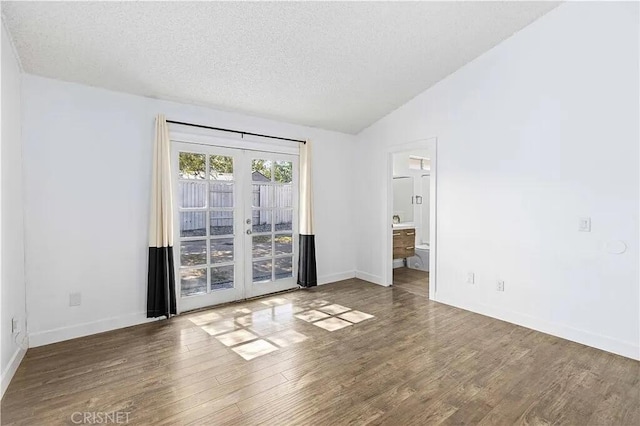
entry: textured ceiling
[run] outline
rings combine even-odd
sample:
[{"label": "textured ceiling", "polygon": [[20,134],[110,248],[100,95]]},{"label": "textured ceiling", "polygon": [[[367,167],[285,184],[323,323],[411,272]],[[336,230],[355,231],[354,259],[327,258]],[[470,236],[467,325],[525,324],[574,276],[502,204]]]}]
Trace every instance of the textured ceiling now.
[{"label": "textured ceiling", "polygon": [[522,28],[558,4],[545,2],[294,2],[277,3],[183,2],[3,2],[2,13],[26,72],[140,95],[175,100],[350,133],[358,132]]}]

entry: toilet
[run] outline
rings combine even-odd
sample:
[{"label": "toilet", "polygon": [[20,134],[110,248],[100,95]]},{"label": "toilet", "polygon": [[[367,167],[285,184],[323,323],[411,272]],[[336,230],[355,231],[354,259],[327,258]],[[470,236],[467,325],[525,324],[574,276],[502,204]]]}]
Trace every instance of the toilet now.
[{"label": "toilet", "polygon": [[408,259],[408,266],[413,269],[424,271],[429,271],[429,243],[423,243],[415,246],[415,256]]}]

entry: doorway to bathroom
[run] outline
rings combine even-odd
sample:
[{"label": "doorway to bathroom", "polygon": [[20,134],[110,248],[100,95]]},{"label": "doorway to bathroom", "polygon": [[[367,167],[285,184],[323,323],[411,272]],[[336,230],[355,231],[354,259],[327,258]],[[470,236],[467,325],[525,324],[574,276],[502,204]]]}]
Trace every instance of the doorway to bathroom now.
[{"label": "doorway to bathroom", "polygon": [[387,284],[412,293],[431,298],[435,295],[436,289],[435,269],[436,263],[436,138],[394,146],[388,153],[388,186],[387,207],[388,229]]}]

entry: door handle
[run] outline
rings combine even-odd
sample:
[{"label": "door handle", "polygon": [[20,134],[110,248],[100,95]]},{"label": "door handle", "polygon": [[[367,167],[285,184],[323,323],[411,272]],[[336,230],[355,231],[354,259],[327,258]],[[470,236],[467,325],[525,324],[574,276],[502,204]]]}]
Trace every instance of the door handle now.
[{"label": "door handle", "polygon": [[250,225],[252,222],[252,220],[250,219],[246,219],[246,224]]},{"label": "door handle", "polygon": [[246,232],[247,235],[251,235],[252,234],[252,230],[250,229],[249,228]]}]

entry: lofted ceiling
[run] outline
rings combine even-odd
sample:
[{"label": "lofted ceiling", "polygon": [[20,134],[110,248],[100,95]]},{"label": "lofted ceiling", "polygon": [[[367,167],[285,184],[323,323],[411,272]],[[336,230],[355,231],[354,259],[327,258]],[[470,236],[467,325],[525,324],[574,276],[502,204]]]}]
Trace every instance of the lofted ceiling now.
[{"label": "lofted ceiling", "polygon": [[145,2],[3,2],[1,13],[14,42],[25,72],[139,95],[179,101],[349,133],[357,133],[555,7],[555,2]]}]

